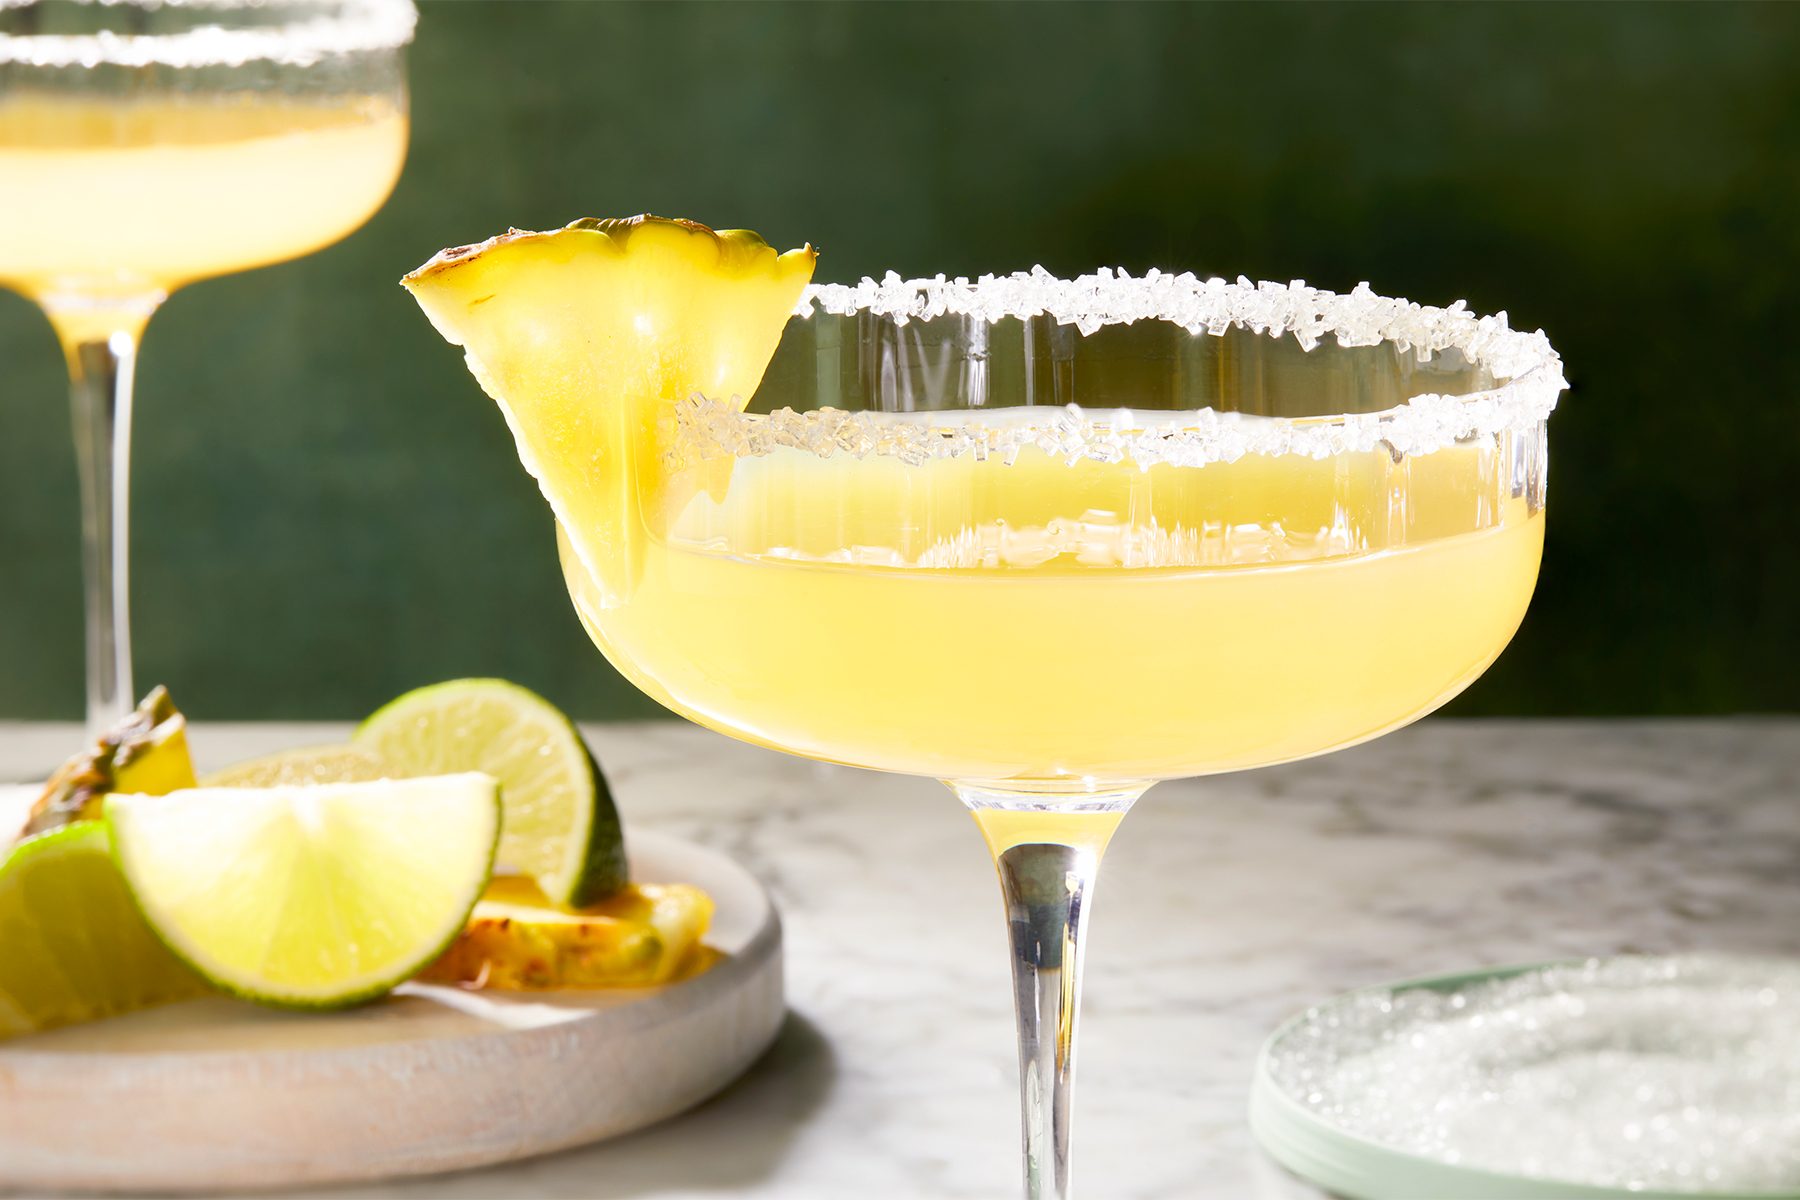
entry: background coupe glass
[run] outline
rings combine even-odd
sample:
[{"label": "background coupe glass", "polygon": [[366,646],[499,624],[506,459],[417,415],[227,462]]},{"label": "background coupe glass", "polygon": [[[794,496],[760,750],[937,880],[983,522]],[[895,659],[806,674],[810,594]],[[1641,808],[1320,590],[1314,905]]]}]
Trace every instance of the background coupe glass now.
[{"label": "background coupe glass", "polygon": [[50,318],[68,358],[82,495],[87,612],[87,716],[91,730],[112,725],[132,704],[127,571],[128,450],[134,357],[146,321],[173,289],[191,281],[301,256],[336,241],[362,224],[384,201],[399,175],[409,129],[401,50],[411,37],[415,13],[406,0],[0,0],[0,282],[36,301]]},{"label": "background coupe glass", "polygon": [[1559,360],[1541,335],[1509,332],[1504,321],[1375,297],[1182,277],[1053,279],[1041,274],[968,284],[940,281],[811,288],[747,412],[701,397],[680,405],[674,455],[618,492],[621,550],[598,576],[563,544],[565,578],[588,631],[611,662],[648,694],[693,720],[749,741],[821,760],[941,778],[975,814],[999,867],[1011,935],[1019,1030],[1027,1195],[1067,1197],[1070,1104],[1085,915],[1101,854],[1123,814],[1156,780],[1263,766],[1351,745],[1419,718],[1469,685],[1511,639],[1534,587],[1544,532],[1545,420],[1563,386]]}]

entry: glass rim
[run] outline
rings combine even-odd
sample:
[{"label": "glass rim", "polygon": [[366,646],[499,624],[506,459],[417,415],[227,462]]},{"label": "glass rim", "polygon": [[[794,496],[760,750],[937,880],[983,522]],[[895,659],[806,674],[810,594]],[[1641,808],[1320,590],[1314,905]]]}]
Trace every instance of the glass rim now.
[{"label": "glass rim", "polygon": [[[400,49],[411,42],[418,15],[413,0],[341,0],[333,7],[314,3],[321,13],[276,25],[234,28],[210,23],[168,33],[121,34],[109,31],[80,34],[17,34],[0,32],[0,64],[47,68],[138,67],[233,67],[258,62],[304,67],[330,57]],[[203,10],[225,13],[280,7],[301,7],[292,0],[88,0],[64,0],[82,5]],[[0,0],[0,12],[33,6],[42,0]]]},{"label": "glass rim", "polygon": [[[1234,328],[1277,338],[1291,334],[1308,353],[1332,337],[1344,349],[1388,344],[1426,359],[1450,349],[1489,372],[1496,385],[1460,394],[1422,393],[1381,411],[1300,417],[1266,416],[1197,408],[1159,412],[1066,405],[897,412],[780,409],[766,414],[744,412],[741,405],[696,394],[677,406],[682,456],[761,457],[779,448],[913,461],[964,456],[1008,459],[1029,446],[1068,460],[1132,461],[1140,466],[1202,466],[1248,455],[1325,457],[1381,449],[1399,457],[1508,433],[1527,434],[1544,424],[1567,386],[1560,359],[1543,332],[1512,330],[1505,312],[1478,317],[1461,301],[1439,308],[1376,294],[1366,282],[1341,295],[1295,281],[1285,284],[1149,271],[1140,276],[1108,269],[1063,280],[1039,267],[1030,272],[978,278],[905,279],[894,273],[853,285],[809,284],[793,312],[795,317],[871,315],[900,325],[949,316],[991,322],[1044,317],[1087,334],[1106,326],[1157,319],[1199,335],[1221,336]],[[980,411],[991,418],[975,424],[957,416]]]}]

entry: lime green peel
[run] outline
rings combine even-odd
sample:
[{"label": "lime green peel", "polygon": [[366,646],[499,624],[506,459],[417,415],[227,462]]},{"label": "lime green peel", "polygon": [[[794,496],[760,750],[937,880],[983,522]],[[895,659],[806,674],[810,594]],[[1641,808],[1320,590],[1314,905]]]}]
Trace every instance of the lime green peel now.
[{"label": "lime green peel", "polygon": [[620,820],[606,781],[572,721],[546,700],[521,686],[499,679],[462,679],[421,688],[395,699],[367,719],[356,734],[352,745],[377,757],[398,777],[480,770],[500,780],[504,819],[498,858],[505,868],[529,875],[555,905],[584,907],[615,893],[629,881]]},{"label": "lime green peel", "polygon": [[111,1016],[205,993],[205,983],[167,951],[143,919],[113,861],[105,828],[97,822],[83,821],[23,841],[0,859],[0,1038]]}]

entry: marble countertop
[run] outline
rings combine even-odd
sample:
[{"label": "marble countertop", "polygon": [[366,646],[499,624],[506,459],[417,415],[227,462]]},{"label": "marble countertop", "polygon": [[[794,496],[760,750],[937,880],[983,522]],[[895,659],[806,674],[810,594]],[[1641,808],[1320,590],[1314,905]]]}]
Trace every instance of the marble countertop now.
[{"label": "marble countertop", "polygon": [[[1282,768],[1157,786],[1128,818],[1108,854],[1092,926],[1075,1134],[1078,1190],[1099,1200],[1290,1200],[1312,1196],[1256,1153],[1243,1119],[1251,1066],[1266,1032],[1297,1008],[1348,987],[1487,964],[1632,951],[1703,949],[1791,955],[1800,943],[1800,719],[1514,722],[1428,721],[1359,749]],[[595,1200],[711,1200],[724,1196],[790,1200],[985,1200],[1017,1194],[1017,1137],[1010,990],[996,884],[976,829],[940,784],[810,764],[670,722],[589,728],[630,826],[662,828],[729,852],[768,882],[786,918],[790,1020],[772,1052],[737,1085],[693,1113],[614,1143],[461,1175],[305,1192],[312,1197],[580,1197]],[[341,735],[347,726],[200,725],[191,736],[203,766]],[[72,726],[0,725],[0,779],[55,761],[77,740]]]}]

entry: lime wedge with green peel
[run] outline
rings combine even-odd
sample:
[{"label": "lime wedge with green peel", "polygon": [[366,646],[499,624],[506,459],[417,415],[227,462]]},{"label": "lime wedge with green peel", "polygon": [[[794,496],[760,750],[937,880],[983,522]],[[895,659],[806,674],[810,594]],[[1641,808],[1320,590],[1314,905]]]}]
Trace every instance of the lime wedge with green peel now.
[{"label": "lime wedge with green peel", "polygon": [[500,780],[504,819],[498,859],[505,868],[531,876],[552,903],[576,908],[593,903],[624,887],[628,879],[620,819],[604,778],[573,723],[548,701],[521,686],[497,679],[463,679],[430,686],[401,695],[366,720],[352,743],[378,757],[397,777],[479,770]]},{"label": "lime wedge with green peel", "polygon": [[263,787],[373,781],[397,775],[379,758],[366,750],[351,745],[325,745],[288,750],[234,764],[204,776],[199,783],[204,787]]},{"label": "lime wedge with green peel", "polygon": [[216,986],[260,1003],[297,1008],[336,1008],[373,998],[420,971],[457,937],[489,877],[500,824],[498,784],[481,774],[293,787],[195,789],[162,796],[112,795],[104,808],[117,863],[145,921],[175,954]]},{"label": "lime wedge with green peel", "polygon": [[0,1038],[118,1014],[204,993],[205,983],[170,954],[144,921],[114,863],[104,824],[85,821],[23,841],[0,861]]}]

